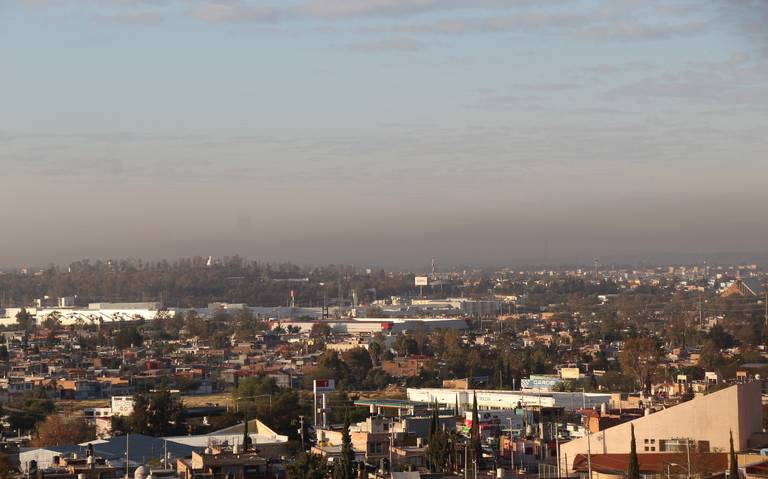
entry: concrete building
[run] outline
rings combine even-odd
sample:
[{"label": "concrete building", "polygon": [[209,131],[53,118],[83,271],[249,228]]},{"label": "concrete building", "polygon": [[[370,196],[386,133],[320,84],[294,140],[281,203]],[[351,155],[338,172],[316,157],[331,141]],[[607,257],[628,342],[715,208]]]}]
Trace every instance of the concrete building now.
[{"label": "concrete building", "polygon": [[678,452],[680,439],[694,442],[698,450],[704,452],[729,451],[729,431],[733,432],[734,445],[737,451],[760,446],[762,426],[762,405],[761,400],[762,382],[752,382],[732,386],[705,396],[701,396],[675,406],[604,430],[592,435],[561,444],[559,458],[561,471],[574,472],[574,460],[579,455],[586,455],[591,448],[592,454],[627,454],[630,450],[631,427],[634,426],[638,454],[666,452]]},{"label": "concrete building", "polygon": [[436,401],[443,407],[454,407],[457,400],[462,411],[468,410],[471,406],[474,393],[477,397],[478,409],[483,410],[494,410],[513,409],[519,406],[527,407],[562,408],[569,410],[577,410],[584,406],[591,408],[610,403],[612,394],[562,392],[528,393],[519,391],[450,389],[432,388],[407,388],[407,396],[410,401],[415,401],[429,403]]},{"label": "concrete building", "polygon": [[401,332],[415,330],[421,323],[428,331],[436,329],[451,329],[464,330],[468,328],[466,321],[460,318],[349,318],[345,319],[334,319],[318,321],[312,320],[284,320],[279,323],[284,327],[293,326],[299,328],[301,332],[310,332],[313,325],[319,323],[327,324],[334,332],[352,334],[372,334],[380,332],[386,332],[397,334]]}]

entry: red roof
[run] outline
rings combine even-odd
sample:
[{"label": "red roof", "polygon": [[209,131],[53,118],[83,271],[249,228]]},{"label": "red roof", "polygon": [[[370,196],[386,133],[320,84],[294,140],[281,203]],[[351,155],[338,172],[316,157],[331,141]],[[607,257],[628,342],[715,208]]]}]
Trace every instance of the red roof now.
[{"label": "red roof", "polygon": [[[639,453],[638,458],[640,473],[666,473],[667,467],[671,467],[673,473],[681,474],[686,472],[688,461],[687,453]],[[728,468],[728,453],[695,453],[691,452],[690,457],[691,468],[697,473],[709,473],[723,471]],[[630,454],[592,454],[591,459],[592,470],[603,473],[627,472]],[[588,472],[588,461],[586,455],[579,454],[574,458],[573,469],[579,472]]]}]

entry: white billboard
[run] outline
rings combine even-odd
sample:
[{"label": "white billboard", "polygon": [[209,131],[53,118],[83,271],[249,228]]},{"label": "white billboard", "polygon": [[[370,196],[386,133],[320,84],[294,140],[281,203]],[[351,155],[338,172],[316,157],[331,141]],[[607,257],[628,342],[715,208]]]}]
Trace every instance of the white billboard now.
[{"label": "white billboard", "polygon": [[427,286],[428,284],[428,277],[426,276],[416,276],[415,279],[415,285],[418,286]]}]

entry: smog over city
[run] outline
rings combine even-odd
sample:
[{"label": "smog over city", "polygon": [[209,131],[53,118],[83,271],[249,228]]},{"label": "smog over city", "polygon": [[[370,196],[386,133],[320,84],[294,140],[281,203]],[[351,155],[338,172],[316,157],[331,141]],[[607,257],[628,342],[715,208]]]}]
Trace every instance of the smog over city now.
[{"label": "smog over city", "polygon": [[0,116],[2,220],[11,234],[3,235],[0,264],[10,267],[66,263],[85,258],[165,258],[235,254],[266,261],[290,260],[305,264],[349,263],[404,267],[438,256],[455,265],[590,263],[595,255],[626,262],[766,257],[768,228],[759,211],[766,202],[768,67],[765,1],[545,1],[361,0],[250,1],[159,0],[155,1],[9,0],[0,5],[0,47],[4,61]]},{"label": "smog over city", "polygon": [[768,0],[0,0],[0,479],[748,479],[768,479]]}]

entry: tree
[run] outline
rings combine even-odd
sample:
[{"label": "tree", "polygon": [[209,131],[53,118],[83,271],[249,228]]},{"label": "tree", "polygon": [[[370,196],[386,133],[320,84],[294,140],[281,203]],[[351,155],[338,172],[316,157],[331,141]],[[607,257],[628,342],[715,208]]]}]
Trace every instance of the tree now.
[{"label": "tree", "polygon": [[248,422],[249,422],[247,411],[245,412],[244,419],[243,438],[242,442],[243,446],[243,451],[246,452],[249,450],[252,442],[252,440],[249,434],[249,426]]},{"label": "tree", "polygon": [[78,444],[96,439],[96,433],[95,426],[90,426],[81,419],[56,415],[50,415],[38,425],[35,436],[30,444],[36,447],[65,445]]},{"label": "tree", "polygon": [[133,411],[126,422],[127,430],[126,432],[131,432],[135,434],[149,434],[149,421],[147,412],[149,403],[146,395],[142,393],[137,393],[133,399]]},{"label": "tree", "polygon": [[374,341],[368,344],[368,352],[371,358],[371,362],[374,367],[378,365],[381,359],[382,347],[380,343]]},{"label": "tree", "polygon": [[645,337],[625,340],[619,359],[622,369],[624,373],[634,377],[639,387],[647,392],[650,392],[651,379],[659,364],[661,357],[661,352],[659,346],[653,338]]},{"label": "tree", "polygon": [[186,313],[184,327],[190,337],[203,337],[207,335],[208,331],[208,324],[206,320],[198,315],[194,310],[193,310]]},{"label": "tree", "polygon": [[711,329],[709,333],[709,337],[718,349],[725,349],[733,347],[736,343],[736,342],[732,335],[725,331],[722,325],[716,323]]},{"label": "tree", "polygon": [[315,369],[312,373],[310,379],[318,379],[335,378],[337,381],[337,386],[338,388],[339,382],[346,381],[349,376],[349,368],[347,365],[341,358],[337,351],[333,350],[327,350],[319,357],[318,357]]},{"label": "tree", "polygon": [[55,406],[52,400],[45,397],[45,392],[41,389],[37,389],[34,394],[29,394],[25,396],[20,404],[14,402],[14,410],[9,412],[9,421],[11,429],[20,429],[26,431],[33,429],[37,423],[53,413]]},{"label": "tree", "polygon": [[372,367],[371,355],[363,348],[354,348],[342,353],[342,358],[349,370],[350,378],[360,382],[365,378]]},{"label": "tree", "polygon": [[140,347],[143,343],[143,338],[141,334],[135,326],[131,326],[120,328],[118,331],[114,341],[115,347],[119,349],[123,349],[131,347]]},{"label": "tree", "polygon": [[126,423],[132,433],[156,436],[163,436],[182,432],[182,421],[184,413],[183,404],[172,395],[167,389],[164,388],[148,396],[141,393],[134,396],[133,412]]},{"label": "tree", "polygon": [[53,332],[57,331],[61,326],[61,321],[60,319],[61,315],[58,311],[54,311],[46,316],[46,317],[42,323],[43,327]]},{"label": "tree", "polygon": [[418,344],[414,338],[410,334],[403,332],[396,339],[393,345],[393,349],[396,351],[399,356],[403,357],[416,354],[418,353]]},{"label": "tree", "polygon": [[317,322],[312,325],[310,333],[310,337],[314,338],[327,339],[331,333],[331,329],[329,325],[325,323]]},{"label": "tree", "polygon": [[730,437],[729,441],[730,441],[729,467],[729,479],[738,479],[739,477],[738,465],[734,446],[732,430],[729,431]]},{"label": "tree", "polygon": [[288,479],[326,479],[328,474],[328,466],[325,458],[318,454],[302,453],[298,458],[287,466],[288,474]]},{"label": "tree", "polygon": [[634,425],[631,425],[631,435],[630,452],[629,463],[627,473],[627,479],[640,479],[640,472],[637,454],[636,446],[636,442],[634,430]]},{"label": "tree", "polygon": [[433,472],[442,472],[447,468],[448,464],[449,446],[447,433],[440,427],[438,402],[434,401],[433,410],[429,428],[428,446],[426,454],[430,461],[430,467]]},{"label": "tree", "polygon": [[7,454],[3,453],[0,453],[0,479],[9,479],[14,476],[15,470]]},{"label": "tree", "polygon": [[470,432],[470,444],[473,460],[477,462],[478,466],[480,465],[480,461],[482,457],[482,448],[480,434],[478,409],[476,393],[473,393],[472,416],[472,420]]},{"label": "tree", "polygon": [[33,330],[35,325],[35,317],[31,314],[23,307],[16,315],[16,321],[19,325],[24,331],[24,347],[26,347],[28,340],[28,336],[31,330]]},{"label": "tree", "polygon": [[354,474],[353,467],[355,459],[355,454],[352,448],[350,430],[350,422],[349,413],[347,412],[342,432],[342,441],[341,454],[338,461],[335,466],[333,472],[333,479],[354,479]]}]

